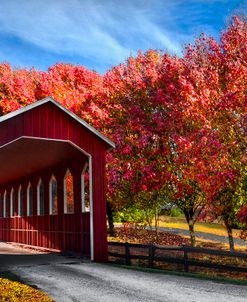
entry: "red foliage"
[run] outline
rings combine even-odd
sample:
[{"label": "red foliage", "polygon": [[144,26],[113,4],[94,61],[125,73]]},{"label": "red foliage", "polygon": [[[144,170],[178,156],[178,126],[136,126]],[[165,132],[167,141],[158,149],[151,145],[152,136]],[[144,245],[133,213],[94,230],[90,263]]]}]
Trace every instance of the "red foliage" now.
[{"label": "red foliage", "polygon": [[204,35],[186,48],[184,56],[180,58],[152,50],[145,53],[139,52],[136,58],[130,57],[126,63],[114,67],[103,76],[94,71],[89,71],[84,67],[67,64],[55,64],[46,72],[25,69],[13,70],[9,64],[0,64],[0,114],[5,114],[49,95],[112,139],[116,144],[116,149],[107,156],[108,196],[115,202],[123,192],[161,191],[166,187],[174,189],[174,198],[186,198],[200,191],[211,203],[220,190],[234,186],[237,182],[242,168],[246,164],[245,145],[246,141],[247,67],[247,24],[244,18],[235,17],[223,34],[220,43]]},{"label": "red foliage", "polygon": [[243,205],[245,206],[242,206],[238,214],[238,217],[239,221],[247,226],[247,205]]}]

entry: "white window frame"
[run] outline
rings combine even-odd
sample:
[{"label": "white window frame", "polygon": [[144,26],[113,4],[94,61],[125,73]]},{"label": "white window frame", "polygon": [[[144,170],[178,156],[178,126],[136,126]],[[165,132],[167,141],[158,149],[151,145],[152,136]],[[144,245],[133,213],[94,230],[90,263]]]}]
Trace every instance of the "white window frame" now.
[{"label": "white window frame", "polygon": [[27,192],[27,216],[31,216],[30,211],[30,188],[32,187],[31,182],[28,183]]},{"label": "white window frame", "polygon": [[13,202],[14,202],[13,198],[14,192],[14,188],[12,187],[10,194],[10,217],[14,217],[15,215],[15,213],[13,213]]},{"label": "white window frame", "polygon": [[3,202],[2,195],[0,192],[0,202],[2,199],[2,201],[1,205],[2,209],[0,209],[0,211],[2,214],[0,217],[1,219],[3,216]]},{"label": "white window frame", "polygon": [[[89,169],[89,166],[87,162],[86,162],[83,168],[81,175],[81,201],[82,213],[90,212],[90,208],[89,211],[86,211],[85,204],[85,183],[84,174],[87,169],[88,167]],[[89,189],[90,187],[90,168],[88,172],[89,174]],[[89,190],[89,195],[90,193],[90,188]],[[90,203],[91,205],[91,200]],[[90,199],[90,196],[89,197]]]},{"label": "white window frame", "polygon": [[[74,214],[75,210],[74,208],[74,212],[68,213],[67,204],[67,194],[66,179],[69,173],[70,174],[72,175],[73,178],[73,176],[70,170],[68,169],[67,168],[63,181],[63,187],[64,199],[63,197],[64,203],[64,214]],[[73,199],[74,197],[74,184],[73,186]],[[74,181],[74,178],[73,179]],[[74,203],[74,200],[73,201]],[[75,204],[74,205],[75,207]]]},{"label": "white window frame", "polygon": [[39,178],[39,180],[37,186],[37,215],[40,216],[41,216],[40,209],[41,208],[40,201],[40,188],[41,184],[43,184],[42,178]]},{"label": "white window frame", "polygon": [[4,193],[3,202],[3,217],[6,218],[7,217],[6,208],[7,195],[7,191],[5,189]]},{"label": "white window frame", "polygon": [[18,192],[18,216],[21,217],[21,212],[20,214],[21,205],[20,207],[21,203],[21,190],[22,192],[22,208],[23,206],[23,194],[22,185],[19,185]]},{"label": "white window frame", "polygon": [[[55,176],[54,175],[53,173],[52,175],[49,182],[49,215],[56,215],[58,214],[54,214],[52,211],[52,201],[53,203],[52,196],[52,181],[55,180],[57,184],[57,180]],[[58,195],[58,192],[57,193]]]}]

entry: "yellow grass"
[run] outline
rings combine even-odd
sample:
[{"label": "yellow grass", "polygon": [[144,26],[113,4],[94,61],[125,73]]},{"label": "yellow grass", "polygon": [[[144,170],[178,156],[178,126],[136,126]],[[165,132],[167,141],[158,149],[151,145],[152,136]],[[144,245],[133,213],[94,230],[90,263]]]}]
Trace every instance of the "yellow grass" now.
[{"label": "yellow grass", "polygon": [[0,278],[0,301],[13,302],[55,302],[51,299],[45,294],[40,291],[16,281],[12,281],[2,278]]},{"label": "yellow grass", "polygon": [[[213,241],[201,238],[196,238],[196,247],[198,247],[207,248],[210,244],[211,248],[218,249],[229,250],[229,245],[228,243],[218,242]],[[247,252],[247,248],[243,246],[241,246],[237,244],[236,243],[234,247],[236,252]],[[182,237],[187,237],[189,240],[189,236],[184,236]]]},{"label": "yellow grass", "polygon": [[[195,227],[195,232],[202,232],[217,235],[223,236],[227,236],[227,233],[225,228],[221,224],[213,223],[196,222]],[[188,230],[188,225],[185,219],[186,218],[180,217],[161,216],[160,218],[159,225],[160,227],[177,228],[181,229]],[[239,230],[233,230],[233,235],[234,237],[238,237],[240,232]]]}]

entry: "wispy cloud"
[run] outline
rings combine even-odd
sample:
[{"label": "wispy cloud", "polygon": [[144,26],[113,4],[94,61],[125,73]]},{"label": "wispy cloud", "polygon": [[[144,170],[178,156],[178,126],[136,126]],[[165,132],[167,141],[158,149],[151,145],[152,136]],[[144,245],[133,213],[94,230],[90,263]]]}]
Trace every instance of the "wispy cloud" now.
[{"label": "wispy cloud", "polygon": [[[222,5],[229,1],[224,0],[208,1],[190,0],[186,1],[182,0],[102,0],[10,0],[1,2],[0,19],[0,33],[13,36],[22,41],[45,51],[60,56],[76,57],[78,61],[82,61],[103,62],[106,67],[121,62],[131,54],[135,54],[139,48],[145,50],[149,48],[164,49],[174,54],[180,54],[184,43],[190,42],[196,31],[196,27],[200,26],[200,20],[205,12],[202,4],[207,2],[209,10],[216,1]],[[206,24],[210,33],[214,33],[214,27]]]}]

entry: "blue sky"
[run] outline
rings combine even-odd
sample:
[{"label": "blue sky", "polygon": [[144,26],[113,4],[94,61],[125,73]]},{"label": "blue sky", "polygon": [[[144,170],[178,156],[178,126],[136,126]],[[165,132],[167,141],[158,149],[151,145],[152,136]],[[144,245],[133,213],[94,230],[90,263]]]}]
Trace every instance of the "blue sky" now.
[{"label": "blue sky", "polygon": [[113,66],[122,62],[130,55],[135,55],[139,49],[145,51],[150,48],[164,50],[172,54],[181,55],[183,46],[193,41],[202,31],[218,39],[220,33],[235,12],[246,11],[247,5],[247,0],[102,0],[0,0],[0,62],[9,62],[14,68],[29,68],[34,67],[40,70],[46,70],[50,66],[58,62],[70,63],[84,66],[102,73]]}]

